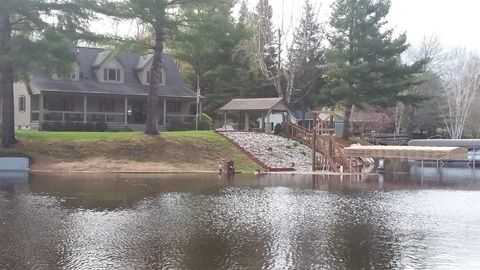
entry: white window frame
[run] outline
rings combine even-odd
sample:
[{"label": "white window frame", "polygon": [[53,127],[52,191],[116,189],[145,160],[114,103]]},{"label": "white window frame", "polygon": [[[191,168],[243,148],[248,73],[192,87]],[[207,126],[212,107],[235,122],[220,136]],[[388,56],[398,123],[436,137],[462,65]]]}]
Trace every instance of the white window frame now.
[{"label": "white window frame", "polygon": [[[121,80],[121,69],[119,68],[113,68],[106,67],[103,71],[104,81],[115,82],[120,82]],[[111,72],[112,70],[115,74],[114,78],[111,78]]]}]

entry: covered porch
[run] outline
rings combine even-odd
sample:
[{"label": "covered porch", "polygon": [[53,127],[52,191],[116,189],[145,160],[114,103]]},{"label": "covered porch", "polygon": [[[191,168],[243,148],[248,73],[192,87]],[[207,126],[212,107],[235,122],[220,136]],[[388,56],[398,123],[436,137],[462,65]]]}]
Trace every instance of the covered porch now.
[{"label": "covered porch", "polygon": [[[239,123],[237,128],[232,128],[235,130],[242,130],[247,131],[256,130],[264,132],[271,132],[275,129],[270,120],[272,115],[279,117],[284,121],[281,122],[289,122],[293,113],[293,111],[289,105],[281,98],[250,98],[248,99],[233,99],[221,108],[219,110],[224,116],[224,124],[223,129],[227,130],[227,124],[228,114],[235,114],[240,115],[239,119],[243,119],[244,123]],[[257,126],[252,129],[250,123],[251,116],[260,116],[260,120]]]},{"label": "covered porch", "polygon": [[[109,128],[129,128],[135,130],[139,130],[144,128],[146,122],[147,102],[147,96],[126,96],[104,95],[85,95],[62,93],[43,93],[39,95],[33,95],[31,101],[31,117],[32,127],[40,127],[40,123],[47,122],[68,122],[93,123],[104,122],[108,124]],[[158,105],[158,124],[160,129],[167,129],[168,127],[177,123],[186,124],[194,123],[195,119],[195,99],[164,98],[160,97]]]}]

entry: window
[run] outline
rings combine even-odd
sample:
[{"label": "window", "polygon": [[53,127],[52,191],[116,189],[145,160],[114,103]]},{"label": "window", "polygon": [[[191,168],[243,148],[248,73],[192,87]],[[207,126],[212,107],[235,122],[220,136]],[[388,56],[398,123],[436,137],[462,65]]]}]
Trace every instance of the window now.
[{"label": "window", "polygon": [[104,71],[104,81],[121,81],[121,71],[120,69],[110,68],[105,68]]},{"label": "window", "polygon": [[167,112],[170,113],[180,113],[181,111],[181,102],[179,101],[169,101],[171,102],[167,102]]},{"label": "window", "polygon": [[26,100],[25,96],[19,96],[18,101],[18,108],[19,112],[25,112],[26,110]]}]

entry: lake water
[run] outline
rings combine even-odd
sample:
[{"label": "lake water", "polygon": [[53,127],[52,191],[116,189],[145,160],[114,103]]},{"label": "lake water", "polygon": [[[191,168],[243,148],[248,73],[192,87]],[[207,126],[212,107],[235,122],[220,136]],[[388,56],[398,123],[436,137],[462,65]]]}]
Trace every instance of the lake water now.
[{"label": "lake water", "polygon": [[24,178],[6,175],[0,176],[0,269],[445,269],[480,269],[480,184],[465,171],[461,173],[445,173],[440,176],[428,169],[423,177],[402,174],[382,177],[341,177],[275,175],[265,176],[244,175],[229,179],[213,175],[151,176],[109,175],[57,175],[33,174]]}]

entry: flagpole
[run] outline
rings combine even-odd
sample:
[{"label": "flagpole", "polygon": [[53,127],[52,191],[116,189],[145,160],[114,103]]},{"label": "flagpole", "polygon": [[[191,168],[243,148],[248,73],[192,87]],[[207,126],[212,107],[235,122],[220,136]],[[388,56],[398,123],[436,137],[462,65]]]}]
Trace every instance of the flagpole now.
[{"label": "flagpole", "polygon": [[198,132],[199,111],[200,97],[200,79],[198,74],[197,77],[197,84],[196,101],[196,121],[195,127]]}]

